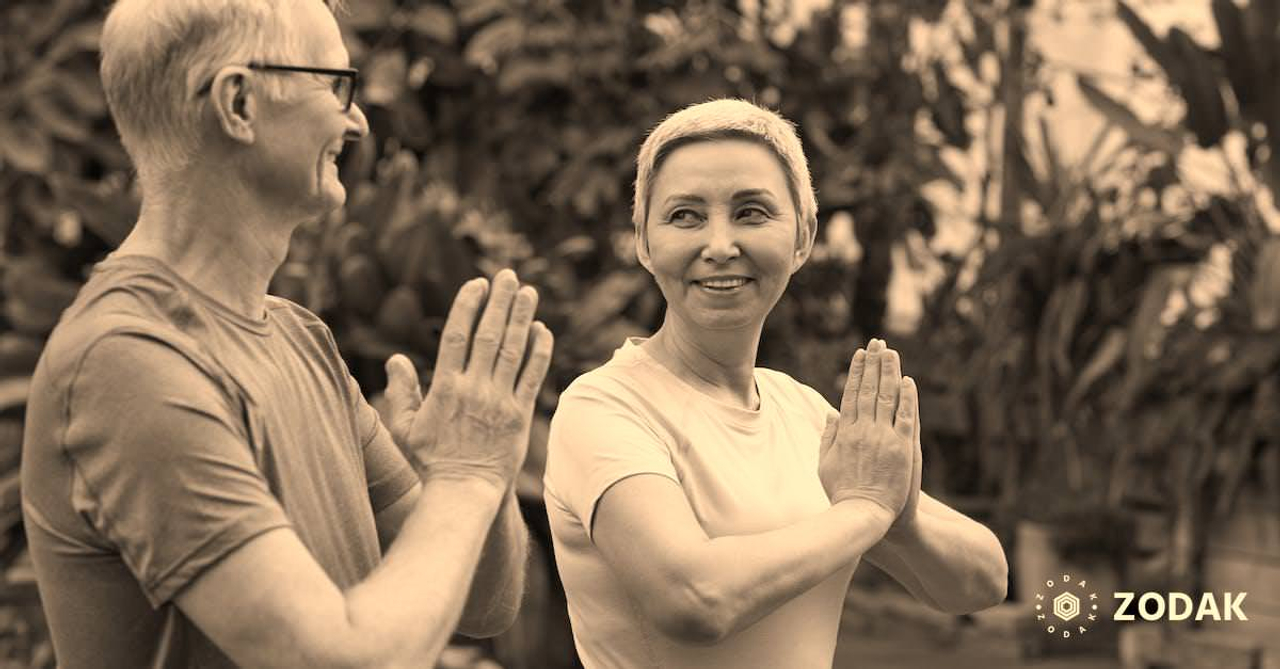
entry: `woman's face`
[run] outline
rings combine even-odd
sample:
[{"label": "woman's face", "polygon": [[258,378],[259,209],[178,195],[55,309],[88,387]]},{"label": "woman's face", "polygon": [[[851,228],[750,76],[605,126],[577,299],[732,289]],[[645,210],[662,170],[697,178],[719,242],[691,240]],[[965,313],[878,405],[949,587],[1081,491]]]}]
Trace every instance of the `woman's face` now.
[{"label": "woman's face", "polygon": [[728,330],[760,326],[783,292],[792,273],[802,265],[811,247],[812,234],[799,234],[799,223],[783,168],[773,153],[761,144],[747,140],[729,139],[690,143],[671,152],[657,172],[651,190],[644,233],[637,238],[640,261],[653,274],[673,315],[688,325],[708,330]]}]

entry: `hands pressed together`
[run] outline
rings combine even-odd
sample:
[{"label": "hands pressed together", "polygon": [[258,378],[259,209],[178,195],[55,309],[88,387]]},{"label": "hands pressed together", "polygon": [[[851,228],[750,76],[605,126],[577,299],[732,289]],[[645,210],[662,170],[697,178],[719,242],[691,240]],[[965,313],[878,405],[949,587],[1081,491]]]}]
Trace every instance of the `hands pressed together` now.
[{"label": "hands pressed together", "polygon": [[894,520],[890,529],[903,529],[915,522],[921,478],[921,453],[917,387],[911,378],[902,376],[898,353],[886,347],[882,340],[874,339],[865,350],[859,349],[853,357],[838,416],[828,420],[820,445],[819,476],[832,504],[854,499],[868,500],[884,508]]},{"label": "hands pressed together", "polygon": [[532,286],[520,286],[514,271],[502,269],[491,282],[483,278],[472,279],[461,287],[445,323],[430,390],[424,400],[413,364],[401,354],[387,360],[390,432],[415,465],[424,481],[436,478],[476,478],[507,489],[524,463],[534,403],[549,366],[553,345],[552,333],[543,323],[534,320],[538,297]]},{"label": "hands pressed together", "polygon": [[[484,480],[504,488],[509,487],[526,456],[529,428],[537,395],[549,366],[554,341],[550,329],[534,318],[538,297],[533,287],[520,285],[513,271],[503,269],[491,281],[475,278],[462,286],[445,323],[430,390],[424,399],[413,364],[401,354],[386,361],[391,419],[388,426],[394,438],[425,479],[466,477]],[[829,419],[820,444],[819,477],[832,504],[861,498],[879,505],[894,519],[890,530],[903,529],[915,522],[922,466],[917,388],[912,378],[902,376],[899,355],[875,339],[853,356],[838,415]]]}]

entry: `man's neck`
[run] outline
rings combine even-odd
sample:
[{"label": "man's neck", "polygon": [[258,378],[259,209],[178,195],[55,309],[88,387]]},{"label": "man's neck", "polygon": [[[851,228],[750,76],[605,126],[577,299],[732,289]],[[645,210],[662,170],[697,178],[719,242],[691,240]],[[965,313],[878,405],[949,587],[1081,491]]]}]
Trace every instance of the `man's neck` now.
[{"label": "man's neck", "polygon": [[248,318],[260,319],[263,314],[268,284],[285,257],[293,229],[302,221],[289,221],[287,216],[273,216],[255,204],[255,198],[243,189],[221,185],[208,185],[193,187],[156,197],[145,197],[137,225],[116,251],[120,254],[140,254],[160,259],[180,276],[206,294]]},{"label": "man's neck", "polygon": [[737,330],[692,332],[669,312],[660,330],[646,342],[646,350],[662,364],[688,382],[711,396],[752,409],[759,407],[759,398],[754,379],[754,369],[761,328],[750,331]]}]

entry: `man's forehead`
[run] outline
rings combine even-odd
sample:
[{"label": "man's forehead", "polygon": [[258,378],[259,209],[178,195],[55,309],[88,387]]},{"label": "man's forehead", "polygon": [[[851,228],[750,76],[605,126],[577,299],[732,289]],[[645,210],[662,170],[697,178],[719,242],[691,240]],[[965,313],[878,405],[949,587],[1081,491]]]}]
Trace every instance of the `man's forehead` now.
[{"label": "man's forehead", "polygon": [[289,25],[291,30],[296,30],[306,56],[312,64],[323,66],[344,67],[349,63],[349,56],[336,20],[327,3],[316,0],[309,2],[298,2],[292,3]]}]

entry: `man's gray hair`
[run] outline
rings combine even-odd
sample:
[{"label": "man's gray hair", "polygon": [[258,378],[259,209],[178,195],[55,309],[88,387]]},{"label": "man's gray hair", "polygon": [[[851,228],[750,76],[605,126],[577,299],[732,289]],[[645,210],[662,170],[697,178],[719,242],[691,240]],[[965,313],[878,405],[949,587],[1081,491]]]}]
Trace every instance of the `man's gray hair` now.
[{"label": "man's gray hair", "polygon": [[[144,188],[190,165],[200,146],[198,122],[203,102],[197,94],[225,65],[245,65],[254,60],[290,63],[304,54],[305,39],[291,25],[289,9],[299,4],[323,0],[118,0],[109,11],[102,33],[100,73],[108,105],[125,148],[135,164]],[[283,77],[262,77],[262,93],[269,99],[282,100],[289,91]],[[339,0],[323,1],[332,11]]]},{"label": "man's gray hair", "polygon": [[786,175],[791,196],[801,225],[816,227],[817,203],[807,162],[795,125],[778,114],[747,101],[736,99],[718,99],[689,106],[670,115],[650,132],[638,154],[632,218],[637,230],[643,233],[655,175],[665,159],[677,148],[694,142],[724,139],[744,139],[762,144],[776,155]]}]

